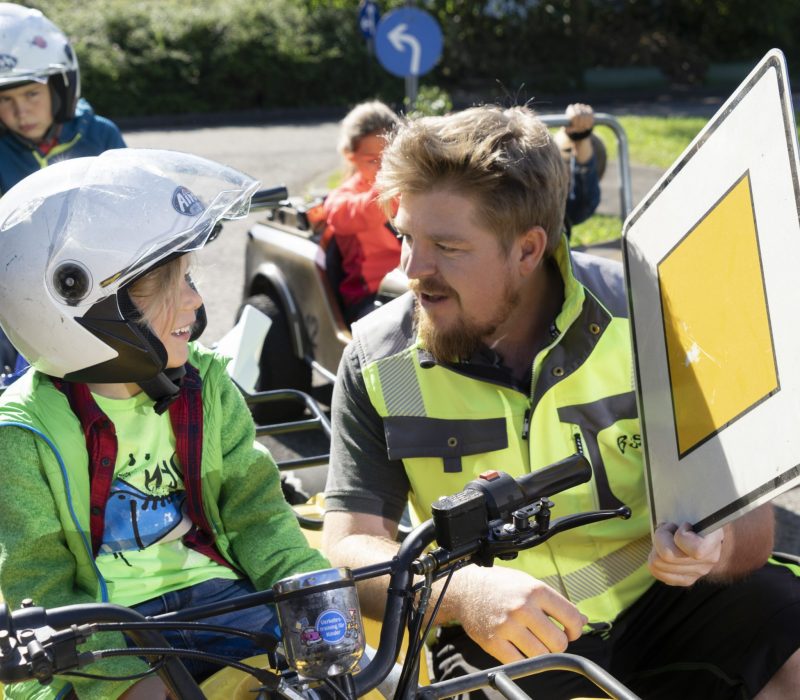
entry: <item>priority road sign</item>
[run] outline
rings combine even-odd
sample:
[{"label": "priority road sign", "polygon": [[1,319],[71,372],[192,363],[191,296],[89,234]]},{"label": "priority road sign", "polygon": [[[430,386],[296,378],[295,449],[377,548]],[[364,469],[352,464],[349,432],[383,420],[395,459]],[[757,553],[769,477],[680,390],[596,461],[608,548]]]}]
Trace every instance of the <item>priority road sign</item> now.
[{"label": "priority road sign", "polygon": [[623,233],[638,392],[653,526],[660,522],[690,522],[698,532],[709,532],[762,504],[800,482],[800,431],[796,425],[800,400],[800,334],[796,317],[800,302],[797,263],[800,258],[800,192],[797,136],[784,55],[774,49],[761,61],[626,221]]},{"label": "priority road sign", "polygon": [[376,38],[376,55],[382,66],[389,72],[399,77],[417,76],[425,74],[435,66],[441,55],[443,43],[441,29],[431,14],[417,8],[408,7],[396,9],[384,15],[378,24]]}]

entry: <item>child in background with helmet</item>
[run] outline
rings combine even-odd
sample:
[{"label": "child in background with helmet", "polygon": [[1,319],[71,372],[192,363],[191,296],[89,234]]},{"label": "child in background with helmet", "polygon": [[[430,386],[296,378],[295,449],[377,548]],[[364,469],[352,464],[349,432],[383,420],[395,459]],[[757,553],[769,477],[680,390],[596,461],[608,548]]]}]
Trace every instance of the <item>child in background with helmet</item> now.
[{"label": "child in background with helmet", "polygon": [[6,192],[22,178],[58,160],[97,155],[108,149],[126,147],[117,126],[107,119],[96,115],[87,101],[80,98],[80,77],[78,61],[68,40],[63,32],[37,10],[10,3],[0,3],[0,196]]},{"label": "child in background with helmet", "polygon": [[[0,397],[0,462],[3,466],[3,505],[0,509],[0,591],[12,608],[28,597],[46,607],[104,600],[135,608],[147,616],[265,589],[286,575],[328,567],[324,557],[308,546],[281,492],[278,469],[266,449],[255,442],[254,425],[241,395],[225,371],[225,359],[193,342],[205,323],[202,300],[189,275],[191,254],[213,238],[217,221],[244,216],[258,183],[238,172],[199,157],[164,151],[125,149],[56,164],[25,179],[0,199],[0,275],[0,324],[33,366]],[[58,676],[50,687],[31,682],[6,686],[6,698],[55,697],[71,682],[79,698],[165,697],[160,680],[102,682]],[[165,634],[171,643],[239,658],[261,653],[249,640],[207,632]],[[241,629],[274,631],[277,623],[270,607],[259,606],[208,620]],[[124,676],[147,669],[138,657],[119,657],[94,666],[103,675]],[[109,633],[91,638],[91,648],[123,647],[123,636]],[[191,660],[186,664],[198,678],[217,668]]]},{"label": "child in background with helmet", "polygon": [[[80,97],[80,77],[78,61],[66,36],[39,11],[11,3],[0,3],[0,196],[26,176],[58,160],[97,155],[108,149],[125,147],[125,143],[116,125],[108,119],[95,115],[89,103]],[[26,364],[0,329],[0,374],[10,376],[14,368]],[[0,386],[5,382],[0,375]]]},{"label": "child in background with helmet", "polygon": [[400,121],[389,107],[377,100],[356,105],[342,121],[339,148],[348,166],[347,180],[327,195],[324,204],[328,228],[326,235],[332,235],[341,255],[342,278],[339,289],[347,322],[351,323],[375,309],[375,298],[380,282],[387,273],[399,265],[400,257],[400,242],[389,226],[384,211],[378,206],[373,185],[379,168],[386,136]]}]

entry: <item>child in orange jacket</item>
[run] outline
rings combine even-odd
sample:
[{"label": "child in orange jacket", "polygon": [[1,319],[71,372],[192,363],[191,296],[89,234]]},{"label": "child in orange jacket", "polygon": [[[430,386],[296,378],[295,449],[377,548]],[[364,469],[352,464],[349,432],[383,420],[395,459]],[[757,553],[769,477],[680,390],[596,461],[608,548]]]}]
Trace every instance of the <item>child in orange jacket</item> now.
[{"label": "child in orange jacket", "polygon": [[350,323],[374,310],[377,291],[382,278],[399,264],[401,244],[389,226],[385,214],[378,204],[373,186],[380,164],[386,136],[398,123],[399,119],[389,107],[377,100],[356,105],[342,121],[339,149],[348,164],[348,178],[337,188],[328,194],[324,204],[328,227],[341,253],[343,274],[339,289],[343,301],[345,318]]}]

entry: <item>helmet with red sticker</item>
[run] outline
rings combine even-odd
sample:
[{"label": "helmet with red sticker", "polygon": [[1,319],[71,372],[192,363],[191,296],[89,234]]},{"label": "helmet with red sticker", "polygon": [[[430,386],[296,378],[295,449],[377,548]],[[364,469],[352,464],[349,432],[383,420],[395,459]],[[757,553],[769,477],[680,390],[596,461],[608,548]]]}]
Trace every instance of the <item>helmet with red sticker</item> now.
[{"label": "helmet with red sticker", "polygon": [[0,91],[34,82],[48,84],[51,92],[53,118],[55,122],[62,123],[74,117],[77,103],[80,97],[80,76],[78,60],[69,41],[62,31],[39,11],[11,3],[0,3]]}]

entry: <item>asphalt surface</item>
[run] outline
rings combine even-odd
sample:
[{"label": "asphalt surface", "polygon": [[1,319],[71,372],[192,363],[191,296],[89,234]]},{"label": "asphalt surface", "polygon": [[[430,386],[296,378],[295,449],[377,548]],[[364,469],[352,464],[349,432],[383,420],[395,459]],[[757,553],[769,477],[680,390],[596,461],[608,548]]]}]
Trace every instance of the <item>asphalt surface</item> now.
[{"label": "asphalt surface", "polygon": [[[185,126],[124,131],[128,146],[143,148],[162,148],[192,152],[235,167],[260,180],[264,188],[284,184],[292,195],[305,195],[326,191],[328,179],[342,165],[335,148],[339,124],[333,118],[279,122],[271,121],[262,125],[214,125],[213,120],[206,117],[201,127]],[[228,223],[219,239],[198,256],[200,289],[204,296],[210,322],[202,340],[210,345],[231,328],[242,297],[244,252],[247,230],[263,214],[253,213],[244,220]],[[596,111],[604,111],[619,116],[623,114],[651,114],[711,116],[724,100],[721,96],[690,99],[670,97],[662,100],[625,104],[595,104]],[[800,555],[800,489],[796,488],[775,499],[778,527],[776,549]],[[289,459],[298,454],[316,454],[325,449],[325,439],[311,435],[291,435],[268,441],[277,459]],[[602,184],[602,199],[598,212],[619,214],[618,178],[615,163],[610,162]],[[634,205],[642,199],[664,173],[660,169],[631,165]],[[592,247],[592,252],[619,259],[619,242]],[[546,105],[539,105],[539,111],[561,111],[567,105],[554,103],[552,110]],[[325,403],[329,395],[324,387],[317,386],[318,397]],[[317,469],[315,480],[320,485],[324,478],[324,469]]]}]

